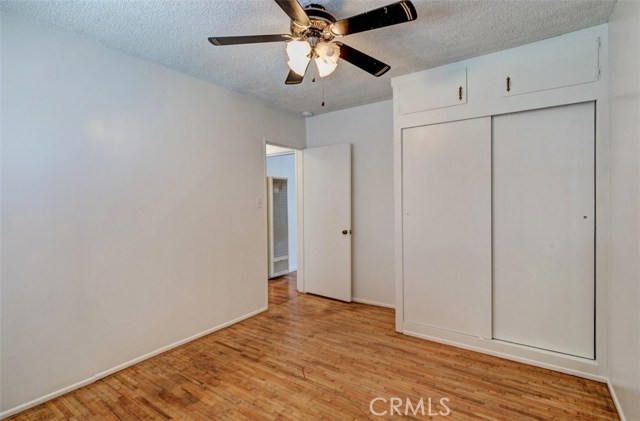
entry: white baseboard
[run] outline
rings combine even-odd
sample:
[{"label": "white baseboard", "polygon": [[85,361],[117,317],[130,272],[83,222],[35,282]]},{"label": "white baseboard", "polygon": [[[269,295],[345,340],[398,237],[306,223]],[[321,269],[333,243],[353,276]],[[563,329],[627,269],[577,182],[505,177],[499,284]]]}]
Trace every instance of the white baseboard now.
[{"label": "white baseboard", "polygon": [[189,342],[212,333],[254,316],[267,310],[267,306],[230,321],[221,324],[209,329],[173,343],[162,347],[158,349],[99,373],[91,377],[40,397],[31,401],[0,413],[0,420],[28,409],[89,384],[145,360]]},{"label": "white baseboard", "polygon": [[[559,355],[549,351],[539,350],[511,344],[506,344],[494,341],[489,341],[479,338],[450,332],[442,331],[442,334],[446,334],[450,337],[436,336],[417,331],[402,330],[402,333],[411,336],[464,349],[530,365],[592,380],[602,383],[607,383],[608,379],[604,376],[594,372],[589,371],[589,367],[593,370],[598,368],[596,362],[580,362],[576,365],[570,366],[568,361],[580,361],[578,357]],[[525,353],[517,353],[518,348],[527,352]],[[465,339],[451,339],[459,336]],[[544,355],[548,355],[546,359],[542,359]]]},{"label": "white baseboard", "polygon": [[356,298],[352,298],[352,301],[358,303],[372,305],[382,307],[395,309],[395,306],[391,304],[382,303],[369,300],[362,299]]},{"label": "white baseboard", "polygon": [[607,379],[607,385],[617,411],[621,421],[626,421],[626,416],[625,418],[624,412],[619,401],[614,388],[609,379]]}]

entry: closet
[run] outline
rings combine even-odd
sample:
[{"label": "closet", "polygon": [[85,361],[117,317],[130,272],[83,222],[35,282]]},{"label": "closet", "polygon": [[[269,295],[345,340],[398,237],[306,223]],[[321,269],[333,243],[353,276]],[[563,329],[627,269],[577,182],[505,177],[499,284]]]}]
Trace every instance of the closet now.
[{"label": "closet", "polygon": [[486,56],[394,79],[396,263],[396,331],[585,376],[603,374],[603,307],[606,303],[606,246],[598,239],[606,237],[607,224],[597,219],[607,210],[607,196],[602,187],[607,185],[606,113],[606,86],[602,81],[600,58],[606,54],[606,27],[602,26]]}]

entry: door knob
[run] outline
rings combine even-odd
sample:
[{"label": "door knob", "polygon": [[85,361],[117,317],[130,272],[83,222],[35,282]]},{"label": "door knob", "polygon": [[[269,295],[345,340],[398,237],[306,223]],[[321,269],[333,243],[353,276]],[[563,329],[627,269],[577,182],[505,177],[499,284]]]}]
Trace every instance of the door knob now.
[{"label": "door knob", "polygon": [[348,230],[342,230],[342,233],[343,235],[347,235],[348,234]]}]

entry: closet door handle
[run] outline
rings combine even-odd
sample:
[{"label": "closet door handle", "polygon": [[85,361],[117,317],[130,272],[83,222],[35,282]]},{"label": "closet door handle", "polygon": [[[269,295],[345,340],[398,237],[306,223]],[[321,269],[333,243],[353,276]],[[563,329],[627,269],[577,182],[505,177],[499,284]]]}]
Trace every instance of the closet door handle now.
[{"label": "closet door handle", "polygon": [[348,234],[348,230],[342,230],[342,233],[343,235],[347,235]]},{"label": "closet door handle", "polygon": [[507,77],[506,80],[506,91],[509,92],[510,92],[511,88],[511,81],[510,77]]},{"label": "closet door handle", "polygon": [[462,100],[463,96],[462,97],[463,93],[463,89],[461,85],[458,90],[458,97],[460,101]]}]

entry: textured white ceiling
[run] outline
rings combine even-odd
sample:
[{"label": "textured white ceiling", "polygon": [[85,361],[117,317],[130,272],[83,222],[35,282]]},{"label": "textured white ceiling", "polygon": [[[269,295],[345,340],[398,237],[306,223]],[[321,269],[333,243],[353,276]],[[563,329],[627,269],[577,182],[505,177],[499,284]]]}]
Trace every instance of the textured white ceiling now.
[{"label": "textured white ceiling", "polygon": [[[390,78],[397,76],[520,45],[607,22],[616,0],[413,0],[418,14],[417,21],[344,37],[342,41],[390,65],[392,70],[378,79],[343,61],[332,75],[313,84],[308,76],[302,84],[285,86],[284,81],[288,72],[284,43],[276,43],[215,47],[206,40],[211,36],[289,33],[289,18],[272,0],[77,0],[47,1],[1,0],[1,10],[22,15],[43,23],[61,27],[80,36],[134,56],[160,64],[197,78],[258,99],[274,107],[295,112],[309,111],[316,114],[391,98]],[[339,19],[388,4],[395,0],[301,0],[303,6],[310,2],[322,4]],[[326,106],[321,107],[323,88]]]}]

